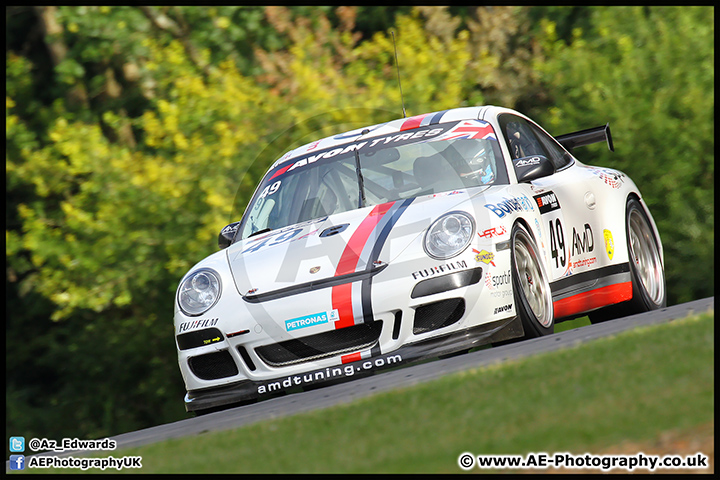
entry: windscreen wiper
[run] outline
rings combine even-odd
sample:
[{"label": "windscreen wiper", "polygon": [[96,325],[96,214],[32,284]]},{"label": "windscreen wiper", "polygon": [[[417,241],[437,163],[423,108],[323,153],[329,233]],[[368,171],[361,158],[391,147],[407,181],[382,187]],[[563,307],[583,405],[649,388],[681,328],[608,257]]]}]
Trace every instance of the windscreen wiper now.
[{"label": "windscreen wiper", "polygon": [[268,232],[272,230],[271,228],[265,228],[260,230],[259,230],[250,234],[247,238],[249,238],[256,235]]},{"label": "windscreen wiper", "polygon": [[366,200],[364,188],[364,179],[361,170],[360,163],[359,154],[357,149],[354,150],[355,156],[356,173],[358,178],[359,194],[359,200],[360,204],[359,208],[363,208],[366,204]]}]

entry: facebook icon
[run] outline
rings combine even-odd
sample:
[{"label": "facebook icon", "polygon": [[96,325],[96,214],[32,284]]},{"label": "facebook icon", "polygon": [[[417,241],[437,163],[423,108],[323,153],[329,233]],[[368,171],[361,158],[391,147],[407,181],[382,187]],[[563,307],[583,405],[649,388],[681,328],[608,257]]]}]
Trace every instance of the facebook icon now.
[{"label": "facebook icon", "polygon": [[10,469],[13,470],[24,470],[25,466],[25,456],[23,455],[11,455],[10,458]]}]

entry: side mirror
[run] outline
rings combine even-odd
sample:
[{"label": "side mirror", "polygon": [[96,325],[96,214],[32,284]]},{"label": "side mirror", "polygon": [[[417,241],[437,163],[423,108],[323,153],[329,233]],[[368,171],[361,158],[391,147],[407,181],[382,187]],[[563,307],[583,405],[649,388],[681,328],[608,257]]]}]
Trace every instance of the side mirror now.
[{"label": "side mirror", "polygon": [[218,245],[220,249],[224,249],[231,245],[239,228],[241,222],[239,220],[238,222],[234,222],[224,227],[220,232],[218,239]]},{"label": "side mirror", "polygon": [[554,164],[546,157],[542,155],[533,155],[512,160],[517,177],[518,183],[528,183],[539,178],[551,175],[555,172]]}]

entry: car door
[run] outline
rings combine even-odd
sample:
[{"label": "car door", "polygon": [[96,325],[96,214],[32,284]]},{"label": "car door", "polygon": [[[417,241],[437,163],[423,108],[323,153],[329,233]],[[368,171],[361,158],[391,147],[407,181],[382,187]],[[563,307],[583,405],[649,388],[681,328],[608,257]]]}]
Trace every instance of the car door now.
[{"label": "car door", "polygon": [[534,123],[520,116],[509,114],[502,114],[498,118],[512,158],[513,166],[518,166],[529,157],[537,155],[545,156],[552,162],[555,168],[554,174],[534,180],[529,185],[540,214],[539,226],[540,236],[539,240],[545,252],[551,282],[579,271],[584,271],[596,267],[598,246],[602,241],[602,232],[598,243],[595,206],[590,195],[586,202],[586,193],[590,192],[589,177],[581,166],[577,165],[574,158],[548,134]]}]

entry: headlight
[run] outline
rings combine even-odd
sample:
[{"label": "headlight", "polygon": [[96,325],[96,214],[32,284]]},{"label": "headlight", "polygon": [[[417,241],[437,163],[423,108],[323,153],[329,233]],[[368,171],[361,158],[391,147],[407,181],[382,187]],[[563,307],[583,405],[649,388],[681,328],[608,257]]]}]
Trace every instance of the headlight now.
[{"label": "headlight", "polygon": [[470,243],[474,229],[474,223],[472,217],[462,212],[451,212],[441,217],[432,224],[425,235],[424,246],[426,253],[431,257],[437,259],[447,259],[455,256],[465,250]]},{"label": "headlight", "polygon": [[208,269],[200,269],[188,276],[181,284],[178,291],[178,302],[181,309],[186,315],[193,316],[201,315],[209,309],[216,303],[220,296],[221,290],[221,283],[218,275],[215,271]]}]

